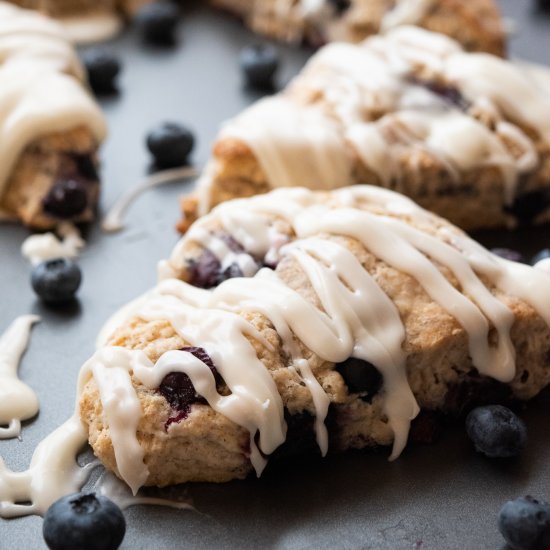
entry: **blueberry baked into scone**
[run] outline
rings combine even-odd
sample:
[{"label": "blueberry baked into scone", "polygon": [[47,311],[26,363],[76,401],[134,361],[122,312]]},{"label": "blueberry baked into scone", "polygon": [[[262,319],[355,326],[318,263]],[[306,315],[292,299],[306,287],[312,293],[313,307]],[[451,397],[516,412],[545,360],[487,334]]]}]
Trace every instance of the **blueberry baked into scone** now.
[{"label": "blueberry baked into scone", "polygon": [[86,89],[84,72],[75,50],[66,37],[63,29],[52,20],[33,11],[21,9],[5,2],[0,2],[0,129],[0,213],[3,218],[19,220],[29,226],[42,229],[54,227],[60,221],[87,221],[93,218],[99,190],[99,180],[97,172],[97,150],[106,133],[105,121],[99,108]]},{"label": "blueberry baked into scone", "polygon": [[175,248],[170,259],[160,265],[161,284],[114,315],[100,335],[98,351],[82,368],[79,386],[80,416],[96,456],[135,490],[142,485],[165,485],[189,481],[224,481],[262,471],[269,459],[310,451],[322,454],[352,448],[393,445],[392,457],[398,456],[407,443],[411,423],[421,410],[460,414],[484,398],[490,402],[530,399],[550,382],[550,276],[544,271],[496,257],[447,221],[421,208],[406,197],[380,187],[359,185],[326,192],[289,187],[251,198],[227,201],[196,222]]},{"label": "blueberry baked into scone", "polygon": [[465,52],[454,39],[416,27],[402,26],[382,36],[371,37],[360,44],[331,43],[318,51],[282,93],[262,99],[223,125],[213,146],[212,155],[194,195],[182,199],[184,219],[179,228],[184,231],[197,215],[205,214],[211,207],[227,199],[263,193],[273,188],[293,185],[319,189],[326,189],[360,183],[374,184],[401,192],[425,207],[445,217],[466,230],[547,221],[550,209],[550,97],[532,78],[510,62],[489,54]]},{"label": "blueberry baked into scone", "polygon": [[293,42],[305,41],[315,45],[333,41],[359,42],[369,36],[387,31],[401,25],[414,25],[445,34],[459,41],[467,50],[488,52],[498,55],[504,55],[506,35],[497,5],[494,0],[477,0],[473,2],[458,0],[210,0],[213,5],[227,10],[239,16],[255,31],[278,39]]}]

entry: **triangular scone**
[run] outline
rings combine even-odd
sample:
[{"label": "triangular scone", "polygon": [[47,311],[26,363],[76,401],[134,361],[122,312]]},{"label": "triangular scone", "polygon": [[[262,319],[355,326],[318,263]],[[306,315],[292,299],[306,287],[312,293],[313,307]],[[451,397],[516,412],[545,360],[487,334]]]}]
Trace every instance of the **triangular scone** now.
[{"label": "triangular scone", "polygon": [[0,1],[0,133],[0,217],[14,218],[36,228],[51,228],[62,220],[87,221],[93,217],[99,189],[96,152],[105,135],[105,124],[101,111],[86,89],[84,72],[75,50],[58,24],[44,16]]},{"label": "triangular scone", "polygon": [[439,34],[412,27],[401,27],[383,36],[373,37],[358,45],[335,43],[321,49],[282,93],[258,102],[224,125],[214,144],[212,157],[194,197],[183,200],[184,221],[179,228],[185,230],[190,220],[226,199],[262,193],[272,188],[290,185],[326,189],[359,183],[375,184],[401,192],[465,229],[500,226],[510,223],[548,220],[550,196],[550,97],[532,78],[510,62],[487,54],[465,53],[457,42]]},{"label": "triangular scone", "polygon": [[212,4],[228,10],[238,15],[255,31],[282,40],[293,42],[306,41],[314,45],[331,41],[359,42],[369,36],[404,24],[417,26],[446,34],[460,42],[467,50],[489,52],[501,56],[505,49],[505,31],[495,0],[477,0],[471,3],[460,0],[268,0],[211,0]]},{"label": "triangular scone", "polygon": [[177,246],[170,260],[161,265],[162,282],[152,291],[119,311],[103,329],[97,353],[84,365],[80,379],[80,413],[96,455],[135,490],[142,484],[164,485],[188,481],[223,481],[261,471],[270,457],[313,449],[316,453],[391,444],[395,458],[407,443],[410,424],[420,411],[462,412],[477,402],[531,398],[550,382],[550,274],[494,256],[455,227],[398,194],[375,187],[359,185],[331,192],[314,192],[304,189],[281,189],[262,196],[227,202],[197,222]]}]

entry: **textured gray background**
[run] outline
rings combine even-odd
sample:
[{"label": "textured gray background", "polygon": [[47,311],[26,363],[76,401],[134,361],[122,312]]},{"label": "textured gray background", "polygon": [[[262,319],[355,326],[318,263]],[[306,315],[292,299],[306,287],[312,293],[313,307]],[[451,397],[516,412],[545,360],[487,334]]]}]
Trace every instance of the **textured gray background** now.
[{"label": "textured gray background", "polygon": [[[524,415],[530,430],[529,450],[517,462],[493,463],[473,453],[460,428],[446,432],[438,445],[409,448],[398,461],[388,464],[385,454],[355,453],[301,464],[260,478],[221,485],[193,485],[188,491],[198,512],[182,512],[162,508],[140,507],[127,510],[128,530],[123,549],[225,547],[427,549],[496,549],[503,545],[494,523],[498,509],[507,498],[529,493],[550,499],[550,454],[547,423],[550,399],[543,396],[530,405]],[[172,227],[178,216],[177,197],[191,185],[171,184],[141,198],[130,211],[128,230],[113,236],[103,235],[96,226],[89,229],[88,246],[81,258],[84,280],[78,308],[60,312],[45,309],[34,297],[28,283],[29,267],[18,252],[27,230],[14,226],[0,226],[0,331],[17,315],[35,311],[44,318],[35,329],[31,345],[20,369],[21,377],[37,391],[42,406],[39,417],[25,425],[22,441],[0,441],[0,454],[12,468],[24,470],[38,441],[71,414],[78,368],[92,354],[94,338],[103,321],[118,307],[155,283],[155,262],[168,254],[177,237]],[[179,48],[168,50],[143,47],[130,31],[114,43],[125,63],[118,97],[102,101],[112,132],[103,151],[104,171],[103,210],[123,191],[136,184],[149,166],[142,140],[148,128],[162,119],[185,121],[195,129],[199,142],[192,160],[202,167],[219,123],[256,98],[242,88],[236,58],[240,47],[258,40],[228,16],[199,9],[189,14],[181,25]],[[550,64],[550,17],[536,12],[528,0],[503,0],[503,11],[518,23],[511,47],[513,55]],[[0,549],[42,549],[41,518],[32,517],[0,522]],[[549,228],[518,233],[495,232],[481,236],[487,244],[510,244],[531,253],[550,243]],[[299,69],[309,52],[280,47],[285,61],[281,84]]]}]

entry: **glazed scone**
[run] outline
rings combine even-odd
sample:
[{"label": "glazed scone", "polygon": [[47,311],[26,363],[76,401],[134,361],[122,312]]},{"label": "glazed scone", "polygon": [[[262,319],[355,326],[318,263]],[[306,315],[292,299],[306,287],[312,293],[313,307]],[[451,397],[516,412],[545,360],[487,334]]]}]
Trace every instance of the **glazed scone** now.
[{"label": "glazed scone", "polygon": [[493,402],[534,397],[550,380],[550,313],[545,305],[550,297],[550,276],[543,271],[497,258],[446,221],[422,209],[403,196],[377,187],[359,185],[330,192],[315,192],[304,189],[281,189],[262,196],[226,202],[195,223],[160,269],[162,280],[158,287],[118,312],[100,334],[98,351],[82,368],[79,387],[80,416],[96,456],[135,490],[142,485],[165,485],[190,481],[224,481],[261,472],[268,460],[290,453],[312,451],[323,454],[353,448],[393,445],[392,457],[398,456],[407,443],[409,428],[418,411],[460,413],[482,400]]},{"label": "glazed scone", "polygon": [[106,133],[106,125],[99,107],[89,94],[85,81],[85,74],[74,49],[59,26],[52,20],[35,12],[18,8],[0,1],[0,103],[4,106],[0,115],[0,214],[3,218],[19,220],[32,227],[42,229],[51,228],[61,221],[87,221],[93,218],[99,190],[97,150]]},{"label": "glazed scone", "polygon": [[504,55],[506,37],[499,11],[494,0],[477,0],[473,3],[460,0],[271,0],[211,0],[212,4],[237,14],[255,31],[282,40],[293,42],[306,41],[315,45],[333,41],[359,42],[369,36],[380,33],[401,25],[414,25],[445,34],[457,40],[469,51],[483,51],[499,55]]},{"label": "glazed scone", "polygon": [[460,45],[446,36],[414,27],[400,27],[383,36],[372,37],[358,45],[338,43],[327,45],[314,55],[299,75],[280,94],[259,101],[223,126],[213,146],[212,157],[194,195],[183,200],[184,220],[179,227],[183,232],[194,218],[224,200],[261,193],[275,187],[296,186],[325,189],[359,183],[379,185],[402,193],[467,230],[548,220],[550,202],[550,100],[546,91],[538,87],[534,79],[512,63],[488,54],[464,52]]}]

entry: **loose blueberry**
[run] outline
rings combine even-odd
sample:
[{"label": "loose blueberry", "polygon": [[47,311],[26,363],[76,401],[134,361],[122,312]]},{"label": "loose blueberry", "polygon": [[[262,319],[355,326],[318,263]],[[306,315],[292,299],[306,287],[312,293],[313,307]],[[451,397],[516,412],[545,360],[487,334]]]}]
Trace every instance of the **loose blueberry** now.
[{"label": "loose blueberry", "polygon": [[526,496],[507,502],[500,511],[498,519],[498,528],[510,548],[514,550],[550,550],[550,504],[539,501],[530,496]]},{"label": "loose blueberry", "polygon": [[70,179],[62,179],[52,186],[49,192],[43,200],[43,210],[50,215],[60,218],[65,219],[71,218],[82,214],[86,208],[88,203],[87,190],[85,183],[77,179],[72,178]]},{"label": "loose blueberry", "polygon": [[493,458],[503,458],[517,456],[525,447],[527,440],[527,432],[526,427],[522,420],[509,409],[500,405],[493,405],[474,408],[466,417],[466,430],[477,451]]},{"label": "loose blueberry", "polygon": [[32,286],[35,292],[43,301],[51,304],[62,303],[73,299],[81,283],[82,278],[80,268],[73,260],[64,258],[45,261],[39,264],[33,269],[31,279]]},{"label": "loose blueberry", "polygon": [[115,81],[121,69],[121,64],[119,59],[113,51],[108,48],[101,46],[95,46],[84,51],[82,55],[82,60],[88,74],[88,79],[91,89],[97,94],[111,93],[116,90]]},{"label": "loose blueberry", "polygon": [[519,252],[508,248],[497,247],[497,248],[490,249],[492,253],[502,258],[512,261],[516,262],[525,263],[525,259],[523,255]]},{"label": "loose blueberry", "polygon": [[336,369],[344,379],[350,393],[366,393],[365,398],[368,402],[376,395],[382,386],[383,380],[381,373],[376,367],[369,362],[352,357],[343,362],[336,365]]},{"label": "loose blueberry", "polygon": [[[172,408],[179,412],[176,415],[169,418],[165,425],[165,430],[173,423],[178,422],[187,417],[193,404],[205,401],[196,392],[191,380],[186,373],[179,372],[171,372],[163,378],[158,390],[168,402]],[[221,383],[222,380],[210,357],[204,349],[199,347],[184,347],[181,351],[186,351],[192,354],[208,366],[214,375],[217,384]]]},{"label": "loose blueberry", "polygon": [[160,1],[144,5],[139,11],[136,16],[135,21],[142,34],[145,41],[155,44],[162,45],[172,45],[175,41],[175,33],[179,17],[179,9],[174,3],[166,1]]},{"label": "loose blueberry", "polygon": [[246,84],[255,88],[272,88],[274,85],[274,77],[279,65],[279,55],[277,51],[273,46],[260,44],[246,47],[240,52],[240,66],[245,79]]},{"label": "loose blueberry", "polygon": [[194,137],[191,131],[181,124],[170,122],[166,122],[161,124],[154,128],[147,134],[146,141],[147,146],[154,158],[157,166],[165,168],[185,165],[194,146]]},{"label": "loose blueberry", "polygon": [[92,493],[79,493],[63,497],[50,506],[44,518],[43,527],[43,536],[50,550],[115,550],[120,546],[125,534],[126,526],[124,517],[119,507],[106,497]]},{"label": "loose blueberry", "polygon": [[550,258],[550,248],[545,248],[532,257],[531,262],[530,260],[531,265],[534,265],[540,261]]}]

